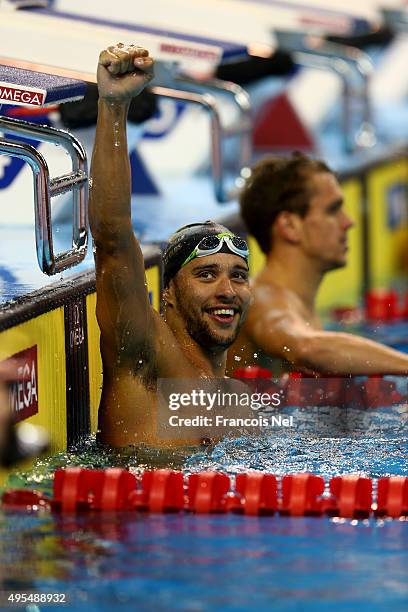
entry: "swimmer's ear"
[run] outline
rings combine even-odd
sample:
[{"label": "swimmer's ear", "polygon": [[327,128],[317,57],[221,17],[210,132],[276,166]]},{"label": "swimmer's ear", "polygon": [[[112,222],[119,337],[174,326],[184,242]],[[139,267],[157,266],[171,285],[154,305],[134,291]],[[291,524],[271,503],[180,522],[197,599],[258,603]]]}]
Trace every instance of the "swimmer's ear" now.
[{"label": "swimmer's ear", "polygon": [[277,217],[273,229],[273,234],[286,240],[294,244],[298,243],[300,241],[303,224],[302,223],[302,218],[298,214],[287,211],[282,211]]},{"label": "swimmer's ear", "polygon": [[174,294],[173,283],[171,280],[169,286],[164,289],[162,294],[163,304],[165,308],[168,307],[174,307],[175,296]]}]

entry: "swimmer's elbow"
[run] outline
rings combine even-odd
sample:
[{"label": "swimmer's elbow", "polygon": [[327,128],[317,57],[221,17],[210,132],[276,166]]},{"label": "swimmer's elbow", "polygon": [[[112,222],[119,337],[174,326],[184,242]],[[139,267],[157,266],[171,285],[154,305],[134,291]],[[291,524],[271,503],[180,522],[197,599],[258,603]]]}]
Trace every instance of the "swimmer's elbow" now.
[{"label": "swimmer's elbow", "polygon": [[301,337],[296,339],[292,346],[285,355],[285,358],[290,361],[295,366],[310,369],[319,369],[321,366],[321,358],[324,351],[324,347],[319,336],[308,336],[306,337]]},{"label": "swimmer's elbow", "polygon": [[307,337],[299,338],[296,343],[297,347],[293,352],[292,364],[296,366],[301,366],[308,369],[328,373],[336,370],[339,353],[341,349],[333,339],[333,335],[323,331],[314,335],[308,335]]}]

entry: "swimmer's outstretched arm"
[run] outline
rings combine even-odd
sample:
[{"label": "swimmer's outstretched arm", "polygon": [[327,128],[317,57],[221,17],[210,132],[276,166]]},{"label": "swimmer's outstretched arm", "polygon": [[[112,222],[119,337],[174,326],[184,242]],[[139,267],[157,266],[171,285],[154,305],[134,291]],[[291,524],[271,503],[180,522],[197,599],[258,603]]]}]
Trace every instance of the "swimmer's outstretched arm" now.
[{"label": "swimmer's outstretched arm", "polygon": [[295,367],[333,375],[362,375],[381,374],[408,375],[408,355],[400,352],[368,339],[353,334],[312,329],[298,313],[293,311],[290,303],[281,297],[281,302],[277,300],[272,310],[269,303],[255,302],[248,322],[252,340],[266,353],[290,361]]},{"label": "swimmer's outstretched arm", "polygon": [[121,362],[132,359],[151,333],[154,322],[154,314],[149,303],[145,277],[143,256],[133,231],[131,221],[131,179],[127,145],[126,126],[127,113],[131,99],[140,93],[153,76],[153,61],[144,48],[120,45],[109,47],[100,53],[97,75],[99,94],[98,119],[92,161],[89,217],[94,243],[97,289],[97,317],[101,332],[101,346],[105,372],[115,365],[120,354]]}]

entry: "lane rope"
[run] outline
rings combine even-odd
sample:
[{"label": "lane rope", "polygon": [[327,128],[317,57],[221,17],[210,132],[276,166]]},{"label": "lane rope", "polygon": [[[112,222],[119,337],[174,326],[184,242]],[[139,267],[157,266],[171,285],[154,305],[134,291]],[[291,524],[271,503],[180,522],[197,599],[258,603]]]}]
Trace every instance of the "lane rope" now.
[{"label": "lane rope", "polygon": [[279,514],[285,516],[334,516],[346,518],[389,517],[397,519],[408,516],[408,476],[388,476],[376,480],[357,474],[350,474],[333,477],[327,483],[322,476],[309,473],[289,474],[281,477],[258,471],[252,471],[231,477],[221,472],[209,471],[187,475],[170,469],[148,470],[137,476],[128,470],[120,468],[109,468],[97,470],[76,467],[56,470],[54,477],[53,497],[49,497],[37,491],[25,489],[7,490],[2,497],[3,510],[22,509],[28,511],[46,510],[55,512],[126,511],[160,513],[186,511],[201,514],[234,512],[254,516]]}]

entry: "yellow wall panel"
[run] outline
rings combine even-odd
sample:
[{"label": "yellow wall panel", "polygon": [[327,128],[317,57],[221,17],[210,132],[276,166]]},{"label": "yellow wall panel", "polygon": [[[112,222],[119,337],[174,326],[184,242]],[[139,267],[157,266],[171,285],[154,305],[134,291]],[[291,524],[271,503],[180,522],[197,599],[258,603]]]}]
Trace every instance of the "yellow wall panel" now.
[{"label": "yellow wall panel", "polygon": [[372,169],[368,177],[368,193],[369,209],[368,213],[369,233],[369,268],[370,283],[372,288],[388,287],[393,279],[408,274],[406,267],[408,256],[408,203],[407,199],[408,179],[408,159],[400,159]]},{"label": "yellow wall panel", "polygon": [[66,430],[67,426],[66,405],[66,385],[64,311],[63,306],[54,310],[4,331],[0,333],[0,361],[7,359],[13,355],[35,345],[37,346],[38,373],[38,414],[28,418],[27,422],[43,426],[48,431],[51,441],[51,451],[55,452],[65,449],[67,441]]},{"label": "yellow wall panel", "polygon": [[151,294],[151,301],[153,306],[155,310],[160,311],[160,302],[161,298],[160,291],[160,266],[156,265],[146,270],[146,279],[149,293]]},{"label": "yellow wall panel", "polygon": [[264,265],[265,259],[265,255],[261,250],[256,240],[250,235],[249,235],[247,239],[249,250],[249,266],[250,276],[254,276],[261,270]]},{"label": "yellow wall panel", "polygon": [[[90,395],[90,407],[91,431],[95,432],[97,428],[98,412],[102,386],[102,365],[100,353],[100,333],[96,318],[96,293],[92,293],[87,296],[86,305],[87,310],[88,344],[89,375]],[[156,265],[146,270],[146,279],[153,307],[158,311],[160,307],[160,267]]]}]

